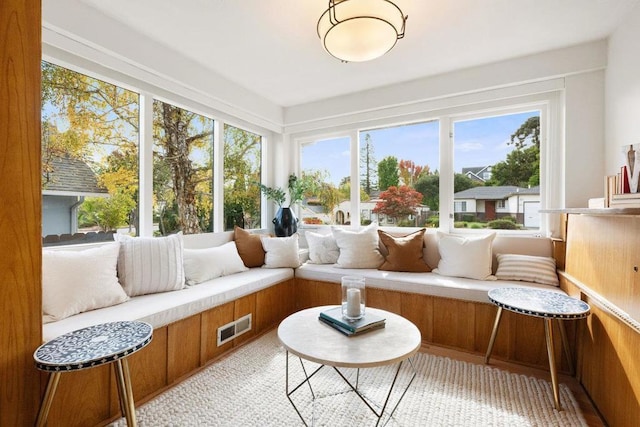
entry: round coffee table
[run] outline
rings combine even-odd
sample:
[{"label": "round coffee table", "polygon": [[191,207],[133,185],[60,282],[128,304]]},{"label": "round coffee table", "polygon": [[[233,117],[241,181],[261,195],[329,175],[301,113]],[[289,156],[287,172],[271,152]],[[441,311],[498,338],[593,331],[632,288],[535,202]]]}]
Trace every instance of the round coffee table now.
[{"label": "round coffee table", "polygon": [[34,356],[36,368],[50,373],[42,403],[38,415],[36,426],[44,426],[60,377],[62,373],[92,368],[114,362],[116,379],[121,410],[127,421],[127,426],[137,426],[136,419],[134,401],[128,365],[126,358],[151,343],[153,329],[151,325],[145,322],[135,321],[120,321],[91,326],[68,333],[47,342],[36,349]]},{"label": "round coffee table", "polygon": [[[310,379],[314,374],[325,366],[331,366],[378,418],[378,424],[384,415],[386,407],[404,361],[408,360],[413,370],[413,365],[410,358],[418,351],[421,345],[421,334],[417,327],[410,321],[396,314],[382,310],[367,307],[367,312],[371,312],[386,319],[385,327],[347,337],[319,320],[319,313],[336,306],[321,306],[300,311],[291,315],[281,322],[278,328],[278,337],[287,352],[286,375],[286,394],[305,426],[307,423],[291,398],[292,394],[304,384],[308,384],[314,397]],[[338,368],[369,368],[389,365],[398,364],[395,375],[382,409],[378,411],[359,393],[357,383],[353,385]],[[318,368],[308,376],[304,369],[305,380],[289,391],[289,353],[306,360],[321,364]],[[415,370],[399,400],[388,415],[392,416],[416,375]]]},{"label": "round coffee table", "polygon": [[544,319],[545,332],[554,399],[555,409],[561,410],[559,398],[558,385],[553,336],[552,320],[556,319],[560,330],[565,354],[569,363],[570,368],[573,374],[573,363],[568,341],[562,320],[581,319],[589,315],[590,307],[586,302],[570,297],[564,293],[532,288],[519,287],[494,288],[487,293],[490,301],[497,305],[498,309],[484,363],[489,363],[489,361],[502,315],[503,309],[530,316],[539,317]]}]

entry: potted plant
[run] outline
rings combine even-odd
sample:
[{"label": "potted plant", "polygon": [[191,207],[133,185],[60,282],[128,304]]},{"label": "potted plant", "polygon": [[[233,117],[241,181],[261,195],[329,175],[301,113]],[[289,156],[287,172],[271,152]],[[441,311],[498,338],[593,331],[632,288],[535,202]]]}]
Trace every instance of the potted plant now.
[{"label": "potted plant", "polygon": [[292,236],[297,230],[298,220],[291,208],[293,206],[301,202],[308,187],[303,180],[298,178],[295,174],[290,174],[288,180],[288,204],[286,204],[287,200],[287,192],[283,189],[279,187],[275,188],[269,187],[261,183],[257,183],[261,190],[268,200],[274,201],[279,206],[273,221],[276,236],[281,237]]}]

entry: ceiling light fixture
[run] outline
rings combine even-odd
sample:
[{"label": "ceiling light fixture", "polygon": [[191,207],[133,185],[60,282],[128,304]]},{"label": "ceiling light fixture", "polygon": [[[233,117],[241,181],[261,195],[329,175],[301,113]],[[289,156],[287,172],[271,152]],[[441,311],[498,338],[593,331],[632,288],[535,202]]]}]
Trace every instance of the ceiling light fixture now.
[{"label": "ceiling light fixture", "polygon": [[407,18],[396,4],[387,0],[329,0],[329,7],[321,16],[317,25],[317,32],[326,51],[333,56],[345,62],[359,62],[371,60],[380,57],[392,49],[398,40],[404,37],[405,27]]}]

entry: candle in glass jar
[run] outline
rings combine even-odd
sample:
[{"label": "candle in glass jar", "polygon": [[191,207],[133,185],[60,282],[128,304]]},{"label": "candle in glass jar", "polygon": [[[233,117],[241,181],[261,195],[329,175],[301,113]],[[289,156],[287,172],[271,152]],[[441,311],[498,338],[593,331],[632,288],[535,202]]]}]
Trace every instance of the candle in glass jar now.
[{"label": "candle in glass jar", "polygon": [[347,316],[356,318],[360,316],[361,304],[361,294],[359,289],[353,288],[349,288],[347,291]]}]

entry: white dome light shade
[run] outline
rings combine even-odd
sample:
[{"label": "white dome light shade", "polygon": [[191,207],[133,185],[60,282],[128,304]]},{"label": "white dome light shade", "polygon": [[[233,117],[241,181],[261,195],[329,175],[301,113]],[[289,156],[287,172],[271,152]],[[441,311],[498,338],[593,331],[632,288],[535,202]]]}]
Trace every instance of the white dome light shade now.
[{"label": "white dome light shade", "polygon": [[407,17],[403,15],[401,10],[393,3],[387,0],[329,0],[329,7],[319,19],[317,27],[318,34],[325,49],[331,55],[345,62],[359,62],[371,60],[381,56],[393,48],[398,39],[403,37]]}]

